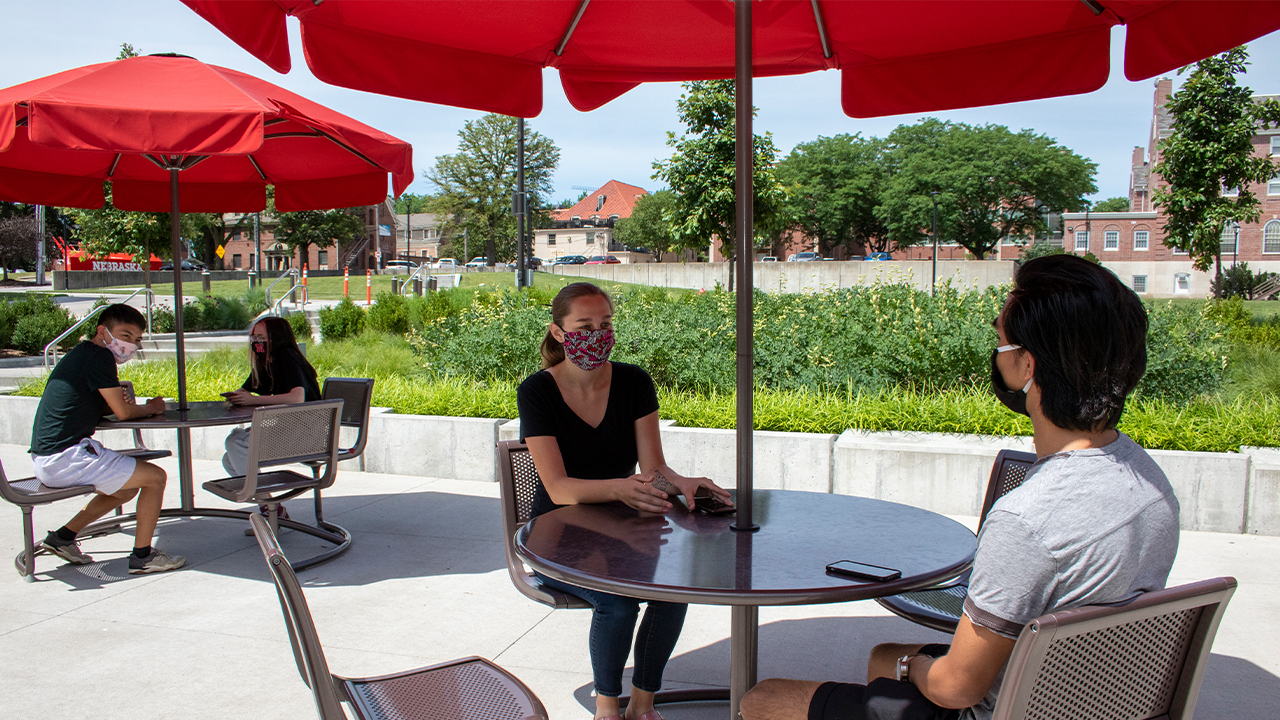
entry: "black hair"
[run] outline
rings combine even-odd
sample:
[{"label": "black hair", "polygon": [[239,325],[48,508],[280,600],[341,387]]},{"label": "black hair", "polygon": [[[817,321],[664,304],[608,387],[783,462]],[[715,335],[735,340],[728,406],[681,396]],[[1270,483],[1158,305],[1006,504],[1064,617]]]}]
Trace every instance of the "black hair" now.
[{"label": "black hair", "polygon": [[137,309],[126,304],[113,304],[105,307],[98,317],[97,324],[105,327],[110,331],[122,324],[127,324],[135,326],[140,330],[145,331],[147,327],[145,316]]},{"label": "black hair", "polygon": [[318,376],[299,348],[291,326],[287,320],[279,317],[269,316],[260,319],[251,325],[250,332],[259,324],[263,325],[267,332],[267,351],[264,360],[265,367],[259,369],[254,353],[249,352],[252,381],[254,387],[262,387],[264,373],[267,383],[274,383],[273,372],[275,365],[286,358],[292,358],[297,365],[302,368],[305,376],[312,384],[318,387]]},{"label": "black hair", "polygon": [[1136,388],[1146,369],[1147,314],[1138,296],[1107,269],[1074,255],[1065,254],[1033,259],[1020,266],[1003,312],[1003,329],[1008,343],[1020,345],[1035,358],[1034,380],[1040,389],[1040,407],[1046,418],[1058,427],[1086,432],[1098,432],[1116,427],[1122,414],[1126,397]]}]

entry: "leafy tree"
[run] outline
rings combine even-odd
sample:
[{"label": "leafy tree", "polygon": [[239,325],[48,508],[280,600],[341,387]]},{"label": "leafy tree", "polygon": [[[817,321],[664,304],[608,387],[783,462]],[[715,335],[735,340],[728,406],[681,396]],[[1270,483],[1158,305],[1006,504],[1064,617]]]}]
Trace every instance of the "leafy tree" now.
[{"label": "leafy tree", "polygon": [[35,217],[14,215],[0,220],[0,269],[3,273],[3,280],[9,280],[9,268],[20,266],[35,266],[38,244],[42,240]]},{"label": "leafy tree", "polygon": [[279,213],[275,238],[299,254],[305,263],[312,245],[323,248],[339,245],[358,239],[365,234],[365,227],[360,208],[350,208],[324,211],[317,210]]},{"label": "leafy tree", "polygon": [[421,213],[430,212],[428,208],[430,204],[430,196],[405,193],[395,200],[394,209],[397,214]]},{"label": "leafy tree", "polygon": [[[1254,103],[1250,89],[1237,83],[1236,75],[1246,73],[1247,51],[1241,47],[1198,62],[1182,87],[1171,96],[1167,106],[1173,118],[1172,135],[1159,145],[1160,158],[1153,169],[1168,185],[1157,185],[1152,194],[1153,203],[1166,214],[1165,243],[1175,249],[1188,252],[1196,269],[1204,271],[1216,257],[1220,287],[1221,269],[1220,247],[1223,228],[1230,224],[1257,221],[1261,204],[1250,185],[1267,181],[1278,172],[1269,156],[1255,156],[1252,139],[1256,131],[1280,123],[1280,104],[1273,99]],[[1236,196],[1223,196],[1223,188],[1239,189]]]},{"label": "leafy tree", "polygon": [[117,60],[121,60],[134,57],[138,57],[140,55],[140,51],[136,50],[130,43],[121,43],[120,50],[116,58]]},{"label": "leafy tree", "polygon": [[[450,237],[452,247],[447,251],[457,257],[459,239],[465,231],[473,248],[484,242],[489,263],[512,259],[515,254],[516,219],[512,212],[512,194],[516,187],[518,122],[516,118],[493,114],[488,114],[476,120],[467,121],[459,134],[459,146],[456,154],[437,157],[434,166],[425,172],[425,176],[439,191],[430,205],[432,211],[442,215],[445,222],[442,231]],[[560,151],[551,139],[531,130],[526,123],[525,152],[525,182],[531,216],[539,209],[552,190],[550,178],[559,161]]]},{"label": "leafy tree", "polygon": [[643,247],[657,254],[670,250],[672,242],[672,232],[666,216],[671,212],[675,202],[675,194],[669,190],[661,190],[641,197],[637,202],[630,217],[618,221],[615,226],[614,240],[630,248]]},{"label": "leafy tree", "polygon": [[1250,269],[1247,262],[1240,262],[1223,271],[1220,275],[1215,278],[1212,284],[1215,297],[1223,298],[1238,297],[1247,300],[1253,300],[1257,292],[1277,279],[1277,274],[1263,271],[1255,273]]},{"label": "leafy tree", "polygon": [[[172,247],[170,213],[122,211],[113,205],[110,185],[104,188],[105,201],[102,209],[71,209],[70,216],[76,225],[81,249],[92,256],[103,256],[113,253],[130,253],[144,270],[144,282],[149,289],[151,281],[149,258],[153,254],[158,257],[172,259]],[[180,232],[184,238],[195,237],[208,219],[199,214],[182,214]]]},{"label": "leafy tree", "polygon": [[1035,258],[1063,254],[1067,253],[1061,245],[1054,245],[1044,240],[1032,243],[1029,243],[1023,246],[1019,254],[1019,260],[1024,262]]},{"label": "leafy tree", "polygon": [[860,134],[843,134],[832,137],[820,137],[816,140],[798,145],[777,167],[778,179],[787,189],[786,215],[814,244],[820,255],[830,256],[833,248],[844,245],[855,251],[865,248],[871,252],[886,252],[891,250],[886,224],[874,211],[881,201],[887,177],[884,154],[885,141],[874,138],[862,138]]},{"label": "leafy tree", "polygon": [[[654,162],[655,178],[666,182],[677,198],[666,217],[672,229],[673,248],[700,250],[707,248],[713,235],[719,237],[722,254],[729,259],[729,286],[732,290],[736,231],[735,89],[733,80],[714,80],[685,83],[685,91],[677,102],[678,118],[686,127],[686,133],[678,138],[673,132],[668,132],[667,145],[675,149],[670,160]],[[776,228],[775,221],[782,208],[787,194],[777,179],[774,165],[777,153],[770,133],[753,136],[754,245],[768,239],[764,234]]]},{"label": "leafy tree", "polygon": [[1015,134],[1002,125],[973,126],[929,118],[915,125],[897,127],[888,137],[889,182],[878,211],[899,247],[927,241],[932,230],[933,205],[930,193],[938,191],[939,237],[957,242],[980,260],[995,249],[1003,237],[1024,238],[1047,231],[1046,214],[1084,208],[1084,196],[1097,191],[1093,181],[1096,164],[1057,144],[1053,139],[1025,130]]},{"label": "leafy tree", "polygon": [[1125,197],[1113,197],[1101,201],[1095,204],[1091,209],[1095,212],[1128,212],[1131,206],[1129,198]]}]

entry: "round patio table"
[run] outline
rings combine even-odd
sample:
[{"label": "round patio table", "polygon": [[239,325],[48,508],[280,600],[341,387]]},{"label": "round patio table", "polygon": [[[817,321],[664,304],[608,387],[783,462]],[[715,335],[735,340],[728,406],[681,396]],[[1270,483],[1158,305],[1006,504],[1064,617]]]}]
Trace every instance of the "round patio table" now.
[{"label": "round patio table", "polygon": [[[930,511],[881,500],[811,492],[756,490],[753,495],[758,532],[740,532],[730,529],[734,516],[708,517],[676,508],[666,515],[646,515],[618,503],[566,506],[532,519],[517,535],[517,551],[532,568],[552,578],[591,589],[644,599],[732,606],[730,713],[735,718],[742,695],[756,683],[758,606],[812,604],[864,600],[923,588],[958,576],[971,566],[977,541],[973,533],[959,523]],[[859,581],[826,573],[827,563],[850,560],[901,570],[901,578],[887,582]]]},{"label": "round patio table", "polygon": [[[106,416],[98,425],[98,429],[175,429],[177,434],[177,456],[179,467],[181,507],[161,509],[160,517],[219,517],[247,520],[257,509],[243,510],[220,508],[203,508],[195,506],[191,442],[191,428],[235,425],[251,423],[255,406],[235,406],[226,401],[187,402],[187,409],[178,409],[177,403],[167,401],[164,413],[147,417],[124,421],[116,419],[114,415]],[[350,537],[338,527],[322,521],[319,527],[283,518],[277,518],[278,527],[294,529],[335,544],[333,548],[313,557],[293,563],[294,569],[304,569],[331,559],[346,550],[350,543]],[[116,531],[122,523],[135,520],[134,513],[106,517],[88,526],[80,535],[87,537]]]}]

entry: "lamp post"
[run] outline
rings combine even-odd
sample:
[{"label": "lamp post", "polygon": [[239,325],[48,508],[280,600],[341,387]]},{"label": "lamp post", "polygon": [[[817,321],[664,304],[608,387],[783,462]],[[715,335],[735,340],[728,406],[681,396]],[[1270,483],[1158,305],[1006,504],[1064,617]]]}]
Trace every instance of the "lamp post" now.
[{"label": "lamp post", "polygon": [[934,191],[930,193],[933,206],[933,225],[932,229],[933,243],[932,276],[931,289],[931,296],[936,290],[937,263],[938,257],[938,236],[937,232],[938,220],[938,214],[937,197],[940,192]]}]

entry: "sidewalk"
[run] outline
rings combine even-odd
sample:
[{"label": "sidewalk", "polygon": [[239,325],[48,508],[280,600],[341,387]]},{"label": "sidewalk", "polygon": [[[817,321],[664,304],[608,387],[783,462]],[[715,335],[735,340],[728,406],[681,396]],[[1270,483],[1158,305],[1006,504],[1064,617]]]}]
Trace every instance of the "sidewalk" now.
[{"label": "sidewalk", "polygon": [[[124,568],[131,538],[123,534],[88,540],[82,548],[101,562],[77,568],[45,555],[37,559],[38,583],[23,583],[8,563],[20,549],[21,517],[18,508],[0,502],[0,655],[20,661],[0,681],[4,717],[205,718],[239,717],[296,719],[316,717],[312,697],[296,672],[276,595],[260,552],[236,520],[169,520],[160,527],[158,545],[189,558],[185,569],[164,575],[129,576]],[[587,641],[590,611],[554,611],[526,599],[511,586],[505,567],[496,484],[343,471],[325,501],[326,516],[356,535],[350,551],[328,564],[300,573],[332,671],[344,675],[376,675],[475,654],[494,660],[521,678],[540,696],[554,720],[590,720],[590,674]],[[1232,720],[1272,717],[1280,703],[1280,582],[1272,569],[1280,555],[1280,538],[1184,532],[1171,584],[1230,574],[1240,581],[1216,641],[1196,714],[1197,720]],[[892,616],[872,602],[760,609],[760,677],[860,680],[870,646],[882,641],[939,641],[945,637]],[[668,687],[723,685],[728,681],[729,608],[694,605],[666,675]],[[667,720],[725,720],[724,705],[664,707]],[[37,535],[58,526],[76,511],[74,501],[35,509]],[[25,447],[0,444],[0,461],[11,478],[31,474]],[[199,489],[199,483],[223,475],[216,461],[196,461],[197,503],[205,507],[225,504]],[[286,532],[282,539],[286,553],[299,558],[320,545],[313,539]],[[159,461],[170,473],[169,504],[177,504],[176,460]],[[310,520],[310,503],[304,499],[288,503],[294,517]]]}]

